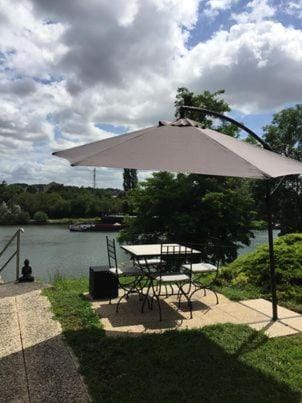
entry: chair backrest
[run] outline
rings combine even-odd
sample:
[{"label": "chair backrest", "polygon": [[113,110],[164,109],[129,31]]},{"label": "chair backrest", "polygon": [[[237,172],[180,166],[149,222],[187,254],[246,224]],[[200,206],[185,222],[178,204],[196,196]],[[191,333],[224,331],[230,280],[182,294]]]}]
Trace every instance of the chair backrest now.
[{"label": "chair backrest", "polygon": [[182,265],[183,264],[191,260],[193,253],[192,248],[184,245],[174,244],[161,244],[160,267],[160,273],[173,272],[179,272]]},{"label": "chair backrest", "polygon": [[110,240],[108,236],[106,236],[107,250],[108,259],[108,263],[110,268],[116,268],[117,271],[117,262],[116,251],[115,240]]}]

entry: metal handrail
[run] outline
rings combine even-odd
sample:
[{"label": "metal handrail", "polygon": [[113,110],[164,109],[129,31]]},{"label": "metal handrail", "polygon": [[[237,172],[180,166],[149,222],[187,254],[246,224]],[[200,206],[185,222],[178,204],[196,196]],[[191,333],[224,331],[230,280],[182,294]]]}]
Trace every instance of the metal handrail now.
[{"label": "metal handrail", "polygon": [[9,258],[0,269],[0,273],[1,273],[11,260],[16,256],[16,280],[20,279],[19,278],[20,270],[20,234],[24,232],[23,228],[19,228],[9,240],[4,247],[0,253],[0,257],[2,256],[7,249],[12,243],[15,239],[16,238],[17,238],[17,242],[16,249]]}]

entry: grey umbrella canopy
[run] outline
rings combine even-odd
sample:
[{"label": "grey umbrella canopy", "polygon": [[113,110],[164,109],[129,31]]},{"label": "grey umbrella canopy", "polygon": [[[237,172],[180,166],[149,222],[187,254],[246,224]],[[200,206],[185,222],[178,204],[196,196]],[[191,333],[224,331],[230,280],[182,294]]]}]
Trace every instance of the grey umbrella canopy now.
[{"label": "grey umbrella canopy", "polygon": [[159,170],[188,173],[195,173],[207,175],[228,176],[261,179],[273,178],[302,173],[302,163],[256,146],[239,140],[210,129],[204,129],[196,122],[186,119],[179,119],[173,122],[159,122],[158,126],[145,129],[57,152],[52,154],[67,159],[74,166],[91,166],[138,169],[143,170]]},{"label": "grey umbrella canopy", "polygon": [[270,151],[268,145],[252,131],[233,119],[215,112],[201,108],[184,106],[183,109],[199,112],[223,119],[235,124],[253,136],[264,148],[244,142],[210,129],[203,129],[200,124],[189,119],[182,118],[172,122],[159,122],[158,126],[152,127],[69,149],[52,153],[55,155],[66,159],[74,166],[94,166],[124,168],[144,170],[159,170],[220,176],[228,176],[259,179],[266,179],[266,196],[269,250],[269,265],[271,277],[273,321],[278,319],[273,236],[272,211],[271,204],[272,196],[278,185],[272,191],[270,184],[274,178],[280,177],[284,178],[289,175],[300,175],[302,171],[302,163]]}]

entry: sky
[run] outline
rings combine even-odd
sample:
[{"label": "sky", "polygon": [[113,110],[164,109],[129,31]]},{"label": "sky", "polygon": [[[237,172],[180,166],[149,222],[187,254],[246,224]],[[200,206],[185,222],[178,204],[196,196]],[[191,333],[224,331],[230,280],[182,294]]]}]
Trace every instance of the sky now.
[{"label": "sky", "polygon": [[[50,155],[55,151],[98,140],[129,131],[155,124],[160,120],[172,120],[174,116],[174,101],[177,88],[184,86],[197,93],[225,89],[225,99],[232,108],[231,116],[247,125],[261,135],[263,126],[271,122],[273,113],[302,102],[302,0],[75,0],[0,0],[0,181],[35,183],[56,182],[81,186],[92,186],[92,168],[70,167],[68,162]],[[97,168],[97,187],[122,187],[122,170]],[[140,172],[141,180],[148,174]]]}]

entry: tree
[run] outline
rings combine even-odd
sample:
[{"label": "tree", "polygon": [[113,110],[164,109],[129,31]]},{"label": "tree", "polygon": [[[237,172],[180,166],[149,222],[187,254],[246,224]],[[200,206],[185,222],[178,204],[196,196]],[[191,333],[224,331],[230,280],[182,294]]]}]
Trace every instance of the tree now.
[{"label": "tree", "polygon": [[[72,186],[65,186],[61,184],[52,183],[48,185],[41,185],[13,184],[9,185],[0,183],[0,222],[10,220],[17,215],[13,212],[16,205],[21,207],[21,212],[18,218],[23,222],[27,221],[37,212],[43,212],[47,214],[49,218],[88,217],[93,217],[112,212],[118,213],[122,211],[124,196],[124,191],[117,189],[97,189]],[[8,218],[4,218],[9,210]],[[2,202],[6,203],[2,206]]]},{"label": "tree", "polygon": [[7,203],[3,202],[0,205],[0,224],[25,224],[29,222],[30,218],[29,214],[26,212],[22,211],[20,206],[15,204],[10,203],[9,206]]},{"label": "tree", "polygon": [[8,224],[10,221],[10,211],[6,203],[3,201],[0,205],[0,224]]},{"label": "tree", "polygon": [[[273,115],[272,123],[263,128],[265,141],[269,143],[274,151],[292,158],[302,161],[302,105],[298,105],[281,111]],[[273,209],[275,221],[279,223],[281,227],[281,233],[284,234],[294,232],[302,232],[302,176],[289,176],[282,184],[277,191],[277,196],[273,198],[274,202]],[[265,211],[265,206],[262,200],[265,191],[263,183],[254,183],[254,194],[258,204],[259,215],[264,217]]]},{"label": "tree", "polygon": [[137,189],[129,193],[128,199],[130,206],[133,210],[135,216],[127,219],[127,227],[121,234],[121,240],[135,242],[156,242],[163,240],[174,242],[195,243],[202,250],[210,251],[215,253],[225,260],[233,260],[237,255],[239,243],[248,244],[251,236],[251,222],[254,217],[252,210],[252,201],[248,187],[244,186],[233,179],[227,179],[226,183],[222,178],[215,181],[210,178],[199,175],[188,175],[180,174],[176,175],[165,172],[158,172],[140,184]]},{"label": "tree", "polygon": [[[208,109],[222,113],[230,110],[229,106],[220,96],[225,93],[225,90],[219,90],[213,93],[205,91],[201,94],[195,94],[184,87],[181,87],[177,89],[176,99],[174,103],[176,109],[175,116],[180,118],[180,109],[183,105],[200,107],[204,107]],[[200,118],[200,113],[191,111],[187,113],[191,116],[191,118],[198,121]]]},{"label": "tree", "polygon": [[38,211],[34,214],[33,218],[35,222],[40,224],[45,223],[47,223],[48,217],[46,213],[42,211]]},{"label": "tree", "polygon": [[[169,240],[179,242],[198,243],[202,250],[213,253],[224,260],[230,261],[236,257],[240,242],[248,245],[253,234],[250,230],[254,216],[252,199],[249,185],[246,181],[239,179],[198,175],[194,174],[179,174],[175,176],[166,172],[154,174],[136,189],[128,193],[128,203],[135,216],[127,220],[128,226],[121,234],[121,239],[128,241],[150,241]],[[180,116],[180,107],[183,105],[203,107],[220,112],[230,112],[229,106],[221,97],[223,90],[212,93],[205,91],[201,94],[195,94],[184,88],[178,88],[175,104],[176,108],[176,117]],[[228,123],[207,119],[198,112],[186,112],[186,116],[195,120],[201,120],[204,126],[214,128],[232,136],[239,136],[239,129],[235,126]]]},{"label": "tree", "polygon": [[[213,93],[206,91],[200,94],[195,94],[184,87],[180,87],[177,91],[176,99],[174,104],[176,108],[175,116],[180,118],[181,114],[181,107],[185,105],[187,106],[202,107],[216,112],[223,113],[230,111],[230,106],[220,97],[226,92],[223,90],[219,90]],[[201,122],[205,128],[216,128],[214,129],[234,137],[238,137],[240,131],[237,126],[227,122],[223,122],[215,125],[215,119],[207,117],[200,112],[192,111],[186,111],[185,114],[187,118]]]},{"label": "tree", "polygon": [[137,170],[135,169],[124,169],[123,178],[123,187],[125,192],[126,192],[133,189],[137,187],[138,181],[137,174]]}]

